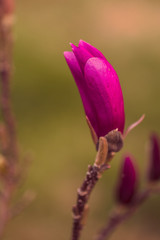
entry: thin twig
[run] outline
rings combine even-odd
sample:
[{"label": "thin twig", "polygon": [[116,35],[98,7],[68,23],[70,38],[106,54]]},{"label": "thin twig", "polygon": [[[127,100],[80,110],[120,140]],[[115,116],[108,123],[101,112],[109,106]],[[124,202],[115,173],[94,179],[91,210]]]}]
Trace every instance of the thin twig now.
[{"label": "thin twig", "polygon": [[109,165],[105,162],[107,158],[108,152],[108,146],[107,142],[105,138],[101,137],[99,141],[99,147],[94,165],[92,166],[88,166],[88,170],[86,174],[86,176],[80,188],[78,188],[77,193],[77,199],[75,207],[74,205],[72,210],[73,212],[73,223],[72,236],[72,240],[78,240],[80,237],[81,230],[82,230],[87,216],[88,208],[88,201],[92,191],[95,186],[101,175],[105,170],[109,168]]},{"label": "thin twig", "polygon": [[89,197],[95,185],[99,178],[98,176],[99,170],[98,168],[93,166],[89,166],[88,169],[88,173],[87,171],[86,177],[83,183],[77,192],[77,201],[76,206],[73,207],[73,218],[74,220],[73,225],[72,240],[75,240],[79,239],[80,233],[83,227],[83,222],[85,213],[87,210],[86,204],[87,204]]},{"label": "thin twig", "polygon": [[[86,176],[81,186],[77,191],[77,198],[76,205],[72,208],[73,214],[73,221],[72,236],[72,240],[78,240],[80,237],[81,230],[82,230],[85,223],[86,218],[88,210],[88,201],[92,191],[100,177],[101,177],[104,171],[110,168],[108,164],[114,156],[116,152],[120,151],[123,146],[123,138],[121,132],[118,131],[118,129],[116,129],[111,131],[104,137],[100,137],[98,141],[99,142],[94,141],[98,150],[95,161],[93,166],[89,166],[87,171]],[[91,126],[90,128],[91,132],[95,131],[94,130]],[[96,133],[91,133],[93,137]]]}]

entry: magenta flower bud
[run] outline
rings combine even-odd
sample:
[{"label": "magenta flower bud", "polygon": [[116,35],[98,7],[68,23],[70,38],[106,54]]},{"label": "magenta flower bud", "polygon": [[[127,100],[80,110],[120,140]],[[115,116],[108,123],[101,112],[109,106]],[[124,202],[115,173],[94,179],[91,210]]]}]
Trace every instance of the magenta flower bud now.
[{"label": "magenta flower bud", "polygon": [[126,205],[131,203],[134,196],[135,196],[137,185],[137,172],[133,162],[133,157],[129,156],[126,156],[124,159],[120,172],[120,175],[118,180],[118,184],[116,190],[116,196],[117,202],[119,202],[121,204]]},{"label": "magenta flower bud", "polygon": [[115,71],[111,65],[106,59],[101,52],[89,44],[81,40],[80,39],[78,47],[71,44],[72,52],[64,52],[65,58],[74,78],[80,93],[84,108],[86,114],[92,126],[98,137],[104,136],[109,132],[117,128],[123,134],[125,120],[124,109],[124,105],[122,92],[118,77]]},{"label": "magenta flower bud", "polygon": [[150,150],[149,154],[150,160],[148,171],[148,180],[151,181],[156,181],[160,179],[160,145],[159,138],[156,134],[152,134],[150,137],[150,147],[149,151]]}]

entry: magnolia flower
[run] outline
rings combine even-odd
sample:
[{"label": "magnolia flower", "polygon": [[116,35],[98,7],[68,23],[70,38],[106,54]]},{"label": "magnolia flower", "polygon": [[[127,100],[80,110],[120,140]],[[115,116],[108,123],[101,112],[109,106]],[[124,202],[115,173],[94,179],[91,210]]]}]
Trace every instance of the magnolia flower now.
[{"label": "magnolia flower", "polygon": [[98,138],[105,135],[112,130],[117,129],[123,134],[125,120],[124,107],[123,97],[118,77],[115,71],[111,65],[106,59],[101,52],[91,45],[81,40],[80,39],[78,47],[72,44],[71,43],[72,52],[64,52],[65,58],[74,78],[78,88],[83,104],[85,112]]},{"label": "magnolia flower", "polygon": [[132,157],[130,156],[126,156],[124,159],[121,170],[120,171],[120,175],[118,179],[118,182],[116,190],[116,196],[117,202],[118,202],[125,205],[130,203],[135,195],[137,184],[137,172],[133,162],[134,162]]},{"label": "magnolia flower", "polygon": [[150,137],[150,151],[149,155],[150,159],[150,163],[148,171],[148,179],[151,181],[156,181],[160,179],[160,145],[159,138],[156,134],[152,134]]}]

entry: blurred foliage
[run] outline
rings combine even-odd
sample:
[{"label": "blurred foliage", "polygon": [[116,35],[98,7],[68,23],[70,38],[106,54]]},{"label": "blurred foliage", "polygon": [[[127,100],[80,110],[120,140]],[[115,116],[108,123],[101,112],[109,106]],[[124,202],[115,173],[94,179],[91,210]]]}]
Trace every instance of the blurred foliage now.
[{"label": "blurred foliage", "polygon": [[[77,44],[80,38],[92,44],[101,50],[116,70],[119,76],[124,94],[126,114],[126,127],[138,119],[143,113],[147,114],[144,122],[128,135],[123,151],[117,155],[112,163],[112,167],[101,180],[95,190],[90,201],[91,209],[88,222],[83,234],[83,239],[86,240],[102,226],[109,213],[109,209],[114,205],[113,196],[117,172],[120,165],[120,159],[124,152],[131,152],[138,161],[140,179],[144,184],[145,171],[147,164],[147,153],[145,153],[145,147],[150,131],[160,132],[159,122],[160,118],[159,106],[160,72],[159,68],[160,60],[160,1],[126,1],[84,0],[80,1],[70,0],[35,0],[31,1],[17,0],[17,6],[14,31],[15,35],[14,62],[14,77],[12,85],[13,104],[17,121],[17,126],[22,156],[29,152],[33,159],[25,185],[21,188],[21,192],[28,188],[34,190],[37,194],[37,198],[21,215],[9,223],[4,240],[60,239],[58,240],[69,239],[71,230],[71,215],[70,211],[76,196],[76,189],[80,184],[85,174],[88,164],[93,162],[95,155],[95,151],[85,119],[82,104],[75,84],[63,57],[63,51],[70,49],[69,42]],[[157,196],[148,201],[131,220],[121,226],[111,239],[127,239],[132,240],[141,238],[150,239],[159,239],[159,224],[160,218],[159,197]]]}]

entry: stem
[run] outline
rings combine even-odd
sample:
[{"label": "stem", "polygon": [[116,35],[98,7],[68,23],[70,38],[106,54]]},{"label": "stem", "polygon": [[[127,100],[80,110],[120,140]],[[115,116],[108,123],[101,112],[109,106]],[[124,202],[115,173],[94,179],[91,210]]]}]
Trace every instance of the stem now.
[{"label": "stem", "polygon": [[85,179],[82,184],[81,186],[77,191],[77,200],[76,204],[73,208],[73,223],[72,240],[78,240],[80,236],[80,233],[83,227],[85,220],[85,219],[87,212],[88,206],[87,208],[87,203],[89,199],[91,193],[99,178],[99,176],[100,168],[99,168],[95,166],[89,166],[86,175]]},{"label": "stem", "polygon": [[[88,211],[88,201],[92,191],[96,184],[99,179],[104,171],[110,168],[110,165],[108,164],[114,156],[115,152],[113,152],[113,142],[116,150],[118,145],[119,147],[119,141],[113,141],[113,140],[117,139],[118,130],[110,131],[107,135],[108,139],[105,137],[100,137],[98,141],[98,149],[95,161],[93,166],[88,166],[88,170],[86,174],[86,176],[81,186],[77,191],[77,198],[76,205],[72,208],[73,214],[73,223],[72,236],[72,240],[77,240],[80,238],[80,234],[82,230],[85,223]],[[120,148],[117,150],[116,151],[120,151]],[[112,145],[111,142],[111,138],[112,139]],[[92,128],[90,128],[91,130],[92,132]]]},{"label": "stem", "polygon": [[100,167],[95,166],[97,165],[89,166],[88,165],[88,170],[86,174],[86,176],[81,186],[77,191],[77,199],[75,207],[74,205],[72,210],[73,212],[73,223],[72,236],[72,240],[77,240],[80,238],[80,234],[82,230],[86,220],[88,211],[88,201],[92,191],[94,188],[102,173],[106,170],[110,168],[110,166],[106,164],[105,164]]},{"label": "stem", "polygon": [[78,190],[77,191],[77,199],[75,207],[74,205],[72,210],[73,212],[73,221],[72,236],[72,240],[77,240],[80,238],[80,234],[82,230],[85,223],[88,211],[88,204],[87,204],[92,191],[100,177],[102,173],[110,167],[107,162],[107,156],[110,157],[110,155],[108,152],[108,144],[106,138],[102,137],[100,137],[99,142],[99,146],[95,161],[93,166],[88,166],[88,170],[86,174],[85,178],[82,184]]}]

